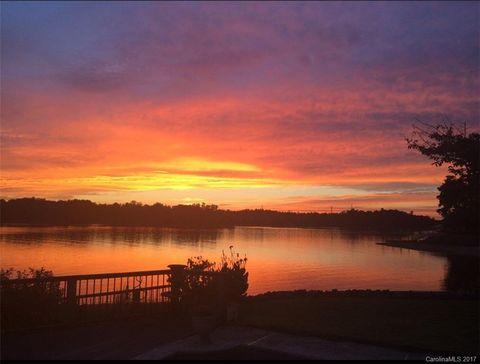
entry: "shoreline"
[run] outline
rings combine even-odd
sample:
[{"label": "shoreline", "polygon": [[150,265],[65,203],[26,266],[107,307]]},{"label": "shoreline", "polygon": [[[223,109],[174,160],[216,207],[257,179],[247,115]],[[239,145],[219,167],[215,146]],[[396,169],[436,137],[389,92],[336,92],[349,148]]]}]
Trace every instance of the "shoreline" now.
[{"label": "shoreline", "polygon": [[193,226],[169,225],[156,225],[140,224],[136,225],[128,224],[106,224],[96,223],[74,224],[76,223],[64,224],[32,223],[6,223],[0,222],[0,230],[3,228],[114,228],[131,229],[146,228],[184,230],[217,230],[224,229],[247,228],[285,229],[325,230],[335,229],[348,233],[356,233],[368,235],[387,235],[398,236],[411,234],[417,232],[425,231],[425,229],[403,228],[365,227],[367,228],[349,226],[335,225],[319,225],[315,226],[307,225],[270,225],[266,224],[262,225],[237,225]]},{"label": "shoreline", "polygon": [[380,243],[376,243],[377,245],[386,246],[403,249],[407,249],[426,252],[433,253],[439,253],[447,255],[470,256],[480,256],[480,249],[478,246],[458,245],[449,245],[437,243],[429,242],[424,242],[416,240],[406,241],[408,240],[387,240],[386,242]]},{"label": "shoreline", "polygon": [[335,289],[329,290],[314,290],[296,289],[298,290],[276,291],[269,291],[253,295],[245,296],[246,300],[264,300],[290,298],[309,297],[381,297],[404,298],[412,298],[455,299],[478,299],[479,297],[478,293],[474,292],[440,291],[419,291],[409,290],[399,291],[384,289],[355,289],[339,290]]}]

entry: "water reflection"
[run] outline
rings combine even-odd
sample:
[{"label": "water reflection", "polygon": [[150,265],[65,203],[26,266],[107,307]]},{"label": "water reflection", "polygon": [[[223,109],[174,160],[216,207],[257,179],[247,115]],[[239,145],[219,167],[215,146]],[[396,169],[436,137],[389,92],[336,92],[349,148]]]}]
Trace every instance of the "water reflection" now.
[{"label": "water reflection", "polygon": [[[234,245],[237,252],[247,254],[250,282],[249,295],[270,290],[311,289],[381,289],[404,290],[455,290],[459,287],[469,287],[473,271],[478,273],[478,261],[443,257],[420,252],[376,245],[389,236],[331,229],[315,229],[240,227],[229,229],[167,229],[157,228],[88,226],[90,227],[5,227],[0,229],[1,268],[12,267],[19,269],[42,266],[53,271],[56,275],[130,271],[139,270],[164,269],[169,263],[185,263],[189,257],[200,255],[218,262],[223,249],[227,252],[230,245]],[[469,275],[470,279],[464,279],[465,275]]]},{"label": "water reflection", "polygon": [[51,241],[67,242],[71,244],[106,243],[114,243],[134,245],[145,244],[162,244],[168,242],[187,245],[196,245],[215,244],[223,232],[217,229],[206,229],[202,230],[192,229],[165,229],[133,227],[100,227],[87,227],[83,228],[73,227],[58,228],[58,227],[41,228],[37,227],[13,228],[7,228],[3,227],[0,236],[0,241],[7,243],[12,242],[23,244],[36,244]]}]

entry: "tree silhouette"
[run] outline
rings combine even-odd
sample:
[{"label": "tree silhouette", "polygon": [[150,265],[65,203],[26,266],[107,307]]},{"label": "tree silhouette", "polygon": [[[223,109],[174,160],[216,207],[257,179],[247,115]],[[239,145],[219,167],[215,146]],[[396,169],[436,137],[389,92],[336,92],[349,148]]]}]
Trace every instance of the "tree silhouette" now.
[{"label": "tree silhouette", "polygon": [[394,210],[361,211],[352,209],[338,213],[307,213],[285,212],[259,209],[234,211],[220,209],[215,205],[208,205],[202,204],[169,206],[159,203],[151,205],[135,203],[118,204],[99,204],[86,200],[54,201],[36,198],[22,198],[8,200],[0,199],[0,226],[9,224],[36,225],[84,225],[95,224],[115,226],[151,226],[181,228],[215,228],[239,226],[303,227],[312,228],[333,226],[357,230],[380,230],[384,231],[403,230],[419,230],[432,227],[437,222],[426,216],[413,215],[402,211]]},{"label": "tree silhouette", "polygon": [[410,138],[406,138],[409,149],[414,149],[433,160],[433,165],[438,166],[448,164],[449,173],[442,184],[438,189],[439,208],[437,211],[442,215],[445,229],[452,231],[474,233],[479,231],[479,206],[480,202],[479,198],[480,176],[479,170],[480,160],[480,134],[475,132],[468,134],[466,125],[461,129],[455,124],[446,124],[432,125],[421,123],[421,126],[413,125],[414,129]]}]

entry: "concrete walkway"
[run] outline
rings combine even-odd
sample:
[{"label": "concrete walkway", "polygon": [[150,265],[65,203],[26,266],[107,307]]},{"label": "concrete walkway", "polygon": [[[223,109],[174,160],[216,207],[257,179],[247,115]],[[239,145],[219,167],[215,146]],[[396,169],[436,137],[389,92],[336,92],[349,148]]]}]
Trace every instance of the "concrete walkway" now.
[{"label": "concrete walkway", "polygon": [[[235,353],[229,355],[233,356],[239,353],[251,351],[248,358],[255,356],[254,352],[269,352],[272,358],[282,358],[282,353],[285,354],[285,359],[292,357],[316,360],[425,360],[426,354],[413,353],[369,345],[345,342],[325,340],[317,337],[292,335],[248,327],[228,326],[217,328],[211,335],[211,343],[202,343],[198,336],[194,335],[180,340],[165,344],[134,358],[141,360],[157,360],[173,358],[191,358],[196,356],[206,359],[210,356],[215,357],[214,352]],[[227,358],[228,359],[236,359],[237,357]],[[225,359],[225,355],[221,358]]]}]

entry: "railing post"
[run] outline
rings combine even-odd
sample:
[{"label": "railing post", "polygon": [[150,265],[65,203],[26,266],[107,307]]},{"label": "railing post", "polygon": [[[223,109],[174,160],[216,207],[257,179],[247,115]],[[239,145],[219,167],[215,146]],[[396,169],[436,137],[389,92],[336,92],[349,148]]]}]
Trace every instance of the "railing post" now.
[{"label": "railing post", "polygon": [[67,321],[73,322],[76,321],[78,312],[76,292],[77,290],[77,278],[68,278],[66,281],[66,312],[67,316],[66,317]]},{"label": "railing post", "polygon": [[170,280],[171,288],[170,299],[171,297],[172,308],[176,311],[178,310],[184,282],[185,278],[185,271],[186,265],[180,264],[172,264],[167,266],[171,272]]},{"label": "railing post", "polygon": [[77,302],[76,297],[77,279],[75,278],[69,278],[67,281],[67,304],[70,306],[76,306]]}]

